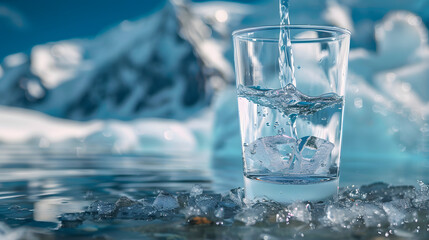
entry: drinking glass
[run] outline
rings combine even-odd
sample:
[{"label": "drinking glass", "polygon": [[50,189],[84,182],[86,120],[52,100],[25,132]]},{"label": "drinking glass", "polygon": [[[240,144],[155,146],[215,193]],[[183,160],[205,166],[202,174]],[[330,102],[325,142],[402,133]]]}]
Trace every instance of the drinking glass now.
[{"label": "drinking glass", "polygon": [[[250,200],[265,198],[280,202],[307,201],[321,201],[335,197],[338,191],[342,130],[350,34],[348,30],[336,27],[301,25],[285,25],[250,28],[233,32],[237,92],[244,167],[245,197]],[[286,54],[279,47],[279,38],[282,32],[287,32],[289,43],[287,47],[290,51],[288,68],[295,70],[281,76],[289,76],[289,80],[280,76],[280,67],[283,61],[279,61],[279,53]]]}]

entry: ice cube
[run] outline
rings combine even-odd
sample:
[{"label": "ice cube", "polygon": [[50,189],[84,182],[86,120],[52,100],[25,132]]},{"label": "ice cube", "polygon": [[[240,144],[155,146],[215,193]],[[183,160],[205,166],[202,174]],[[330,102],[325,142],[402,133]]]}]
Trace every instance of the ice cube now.
[{"label": "ice cube", "polygon": [[356,204],[352,206],[351,211],[355,214],[359,214],[359,217],[363,219],[366,227],[386,226],[389,223],[387,215],[383,209],[373,203],[363,203],[359,204]]},{"label": "ice cube", "polygon": [[266,214],[268,210],[266,206],[262,204],[256,204],[251,207],[247,208],[244,209],[235,216],[234,219],[238,221],[242,222],[246,225],[254,225],[255,223],[264,221]]},{"label": "ice cube", "polygon": [[224,213],[225,211],[223,207],[219,207],[221,208],[216,209],[214,213],[215,217],[222,219],[224,218]]},{"label": "ice cube", "polygon": [[202,211],[207,212],[215,209],[215,208],[219,203],[221,199],[221,195],[219,194],[213,194],[211,195],[201,195],[196,198],[196,206],[200,208]]},{"label": "ice cube", "polygon": [[307,136],[302,138],[297,141],[299,154],[297,155],[299,162],[299,167],[297,166],[293,167],[295,171],[299,171],[301,173],[306,173],[310,174],[327,172],[329,168],[330,164],[330,155],[335,145],[329,141],[313,136]]},{"label": "ice cube", "polygon": [[420,181],[418,181],[418,183],[420,187],[419,189],[415,191],[416,195],[414,199],[412,200],[413,204],[419,207],[420,208],[429,209],[429,187],[424,182]]},{"label": "ice cube", "polygon": [[203,189],[201,185],[197,184],[198,185],[194,185],[191,190],[190,192],[190,196],[193,197],[195,197],[202,194],[203,193]]},{"label": "ice cube", "polygon": [[277,135],[275,136],[262,137],[251,143],[245,148],[245,156],[248,168],[253,169],[258,169],[265,168],[272,172],[279,172],[290,167],[294,157],[294,147],[297,141],[293,138],[285,135]]},{"label": "ice cube", "polygon": [[237,205],[237,206],[242,207],[244,204],[243,200],[245,195],[244,194],[244,189],[239,187],[240,188],[232,189],[231,189],[228,195],[228,197],[231,201]]},{"label": "ice cube", "polygon": [[297,220],[302,222],[309,223],[312,219],[310,208],[309,209],[309,204],[299,203],[294,203],[289,206],[288,207],[288,208],[292,216]]},{"label": "ice cube", "polygon": [[383,210],[386,212],[390,225],[396,226],[402,224],[406,215],[404,211],[405,208],[398,207],[398,205],[394,203],[390,202],[386,202],[388,203],[383,203]]},{"label": "ice cube", "polygon": [[91,203],[87,210],[88,212],[103,216],[109,216],[114,215],[116,207],[115,208],[115,204],[107,202],[103,202],[98,200],[92,203]]},{"label": "ice cube", "polygon": [[344,207],[336,205],[328,205],[326,209],[325,224],[329,225],[328,226],[334,225],[342,226],[340,227],[346,228],[350,227],[350,225],[354,224],[354,223],[359,216],[359,215],[360,214],[355,211],[351,211],[351,209],[347,207]]},{"label": "ice cube", "polygon": [[284,209],[281,210],[277,213],[275,217],[276,217],[276,222],[279,223],[285,222],[289,222],[291,217],[292,217],[290,212]]},{"label": "ice cube", "polygon": [[179,207],[179,205],[178,201],[176,197],[171,195],[167,193],[161,192],[156,198],[154,201],[153,206],[154,207],[158,210],[164,211],[168,210],[172,210]]},{"label": "ice cube", "polygon": [[181,210],[182,213],[184,214],[186,218],[188,218],[192,216],[198,216],[202,215],[202,210],[197,207],[189,206],[191,207],[187,207]]},{"label": "ice cube", "polygon": [[143,206],[143,205],[139,203],[130,206],[122,207],[118,208],[116,217],[119,219],[142,219],[144,220],[149,219],[155,215],[156,211],[155,207],[149,206]]},{"label": "ice cube", "polygon": [[125,196],[123,196],[119,198],[115,203],[116,208],[127,207],[131,206],[136,204],[137,202],[132,200]]}]

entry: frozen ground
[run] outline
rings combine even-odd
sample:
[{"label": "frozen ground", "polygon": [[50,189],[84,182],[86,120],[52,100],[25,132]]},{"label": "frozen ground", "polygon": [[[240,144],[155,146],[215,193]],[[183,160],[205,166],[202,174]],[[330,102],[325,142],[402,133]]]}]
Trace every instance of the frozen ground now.
[{"label": "frozen ground", "polygon": [[[237,188],[221,194],[203,191],[201,185],[196,185],[188,192],[169,193],[164,191],[155,191],[140,199],[123,196],[115,201],[96,200],[89,204],[83,212],[65,213],[59,216],[60,223],[56,229],[54,234],[73,236],[108,236],[112,230],[121,230],[123,239],[131,239],[137,236],[149,239],[179,238],[230,239],[375,239],[383,238],[394,239],[427,239],[429,235],[429,187],[420,181],[418,189],[411,186],[392,186],[379,182],[359,187],[352,186],[341,189],[338,202],[318,203],[298,202],[288,205],[283,205],[263,200],[249,204],[243,197],[243,189]],[[12,239],[25,234],[38,239],[36,234],[27,229],[12,230],[2,224],[0,235]],[[21,217],[27,210],[17,206],[13,206],[8,209],[10,218]]]}]

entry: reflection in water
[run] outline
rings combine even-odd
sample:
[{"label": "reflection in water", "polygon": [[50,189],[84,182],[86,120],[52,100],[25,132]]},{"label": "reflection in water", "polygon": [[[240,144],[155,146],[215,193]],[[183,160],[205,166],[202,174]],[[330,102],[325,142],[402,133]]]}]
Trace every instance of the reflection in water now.
[{"label": "reflection in water", "polygon": [[0,197],[0,219],[10,226],[29,226],[55,229],[59,223],[58,218],[63,213],[81,212],[93,200],[109,200],[116,199],[120,196],[126,196],[132,199],[139,199],[145,196],[156,194],[159,189],[173,192],[178,191],[188,191],[196,184],[200,184],[206,189],[211,189],[213,175],[209,169],[209,157],[205,154],[196,154],[192,156],[185,156],[171,157],[155,155],[146,156],[136,155],[86,155],[78,157],[69,153],[50,152],[38,149],[14,146],[0,146],[0,184],[1,188]]},{"label": "reflection in water", "polygon": [[80,212],[87,206],[89,205],[90,201],[71,201],[71,198],[45,198],[47,199],[42,199],[34,203],[34,213],[33,218],[35,221],[48,222],[58,222],[58,216],[64,213]]},{"label": "reflection in water", "polygon": [[[169,228],[176,234],[188,233],[188,228],[184,225],[183,218],[178,219],[174,218],[159,222],[146,220],[130,221],[118,219],[111,223],[85,220],[84,229],[70,222],[66,225],[58,220],[59,215],[66,213],[80,213],[95,201],[110,202],[114,204],[122,195],[134,201],[146,199],[140,203],[144,206],[145,201],[151,203],[158,196],[160,190],[169,192],[176,196],[185,196],[195,184],[200,184],[206,193],[212,193],[214,197],[219,197],[219,193],[227,193],[229,189],[243,186],[241,159],[222,158],[218,157],[211,160],[207,154],[199,154],[178,156],[144,155],[86,155],[78,157],[71,154],[43,151],[39,149],[0,146],[0,220],[12,227],[28,226],[38,231],[44,240],[48,236],[66,238],[78,234],[80,239],[93,239],[94,234],[106,234],[113,239],[135,238],[141,237],[141,233],[157,231],[161,232]],[[426,162],[412,161],[397,162],[391,161],[370,161],[343,159],[340,185],[365,184],[380,181],[404,185],[416,185],[418,179],[428,183],[427,170],[429,166]],[[222,228],[222,234],[234,234],[233,228]],[[206,204],[211,199],[202,199]],[[384,169],[388,164],[390,171]],[[257,227],[250,230],[258,232]],[[140,229],[140,233],[136,233],[136,229]],[[177,199],[180,203],[184,199]],[[211,228],[214,232],[218,228]]]}]

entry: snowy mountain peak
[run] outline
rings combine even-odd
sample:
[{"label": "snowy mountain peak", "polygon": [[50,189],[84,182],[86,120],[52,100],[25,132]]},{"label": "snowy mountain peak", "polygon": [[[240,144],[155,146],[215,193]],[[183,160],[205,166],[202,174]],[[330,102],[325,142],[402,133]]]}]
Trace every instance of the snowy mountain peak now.
[{"label": "snowy mountain peak", "polygon": [[44,112],[57,117],[85,120],[100,118],[132,119],[138,117],[155,117],[185,119],[209,103],[213,92],[213,86],[207,83],[213,78],[223,82],[232,79],[232,68],[222,55],[222,47],[213,40],[210,35],[204,35],[204,29],[209,29],[201,19],[191,11],[188,5],[182,1],[173,1],[165,5],[164,9],[152,15],[136,21],[124,21],[114,28],[92,39],[73,39],[36,46],[31,50],[31,56],[10,68],[3,63],[4,74],[0,79],[0,92],[3,97],[0,103],[11,106],[24,107]]}]

